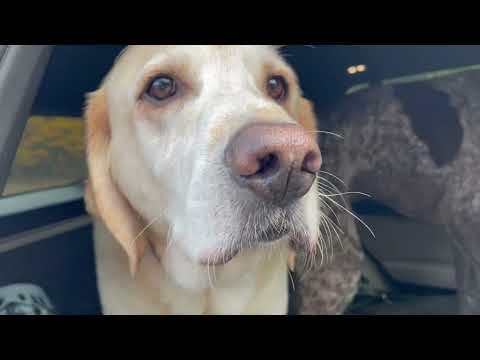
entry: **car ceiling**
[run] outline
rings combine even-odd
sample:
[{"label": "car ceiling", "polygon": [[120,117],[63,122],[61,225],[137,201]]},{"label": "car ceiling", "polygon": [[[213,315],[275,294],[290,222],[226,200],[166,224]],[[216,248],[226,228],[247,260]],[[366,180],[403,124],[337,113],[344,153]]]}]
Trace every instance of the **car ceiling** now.
[{"label": "car ceiling", "polygon": [[[353,85],[366,82],[376,82],[382,79],[414,74],[429,71],[480,63],[480,46],[472,46],[386,45],[317,45],[313,46],[297,45],[289,45],[282,49],[288,62],[292,64],[299,76],[302,87],[306,96],[315,101],[317,108],[327,108],[333,104]],[[125,45],[56,45],[53,51],[51,59],[32,111],[34,115],[59,116],[81,116],[86,94],[96,89],[105,75],[111,67],[115,58]],[[349,75],[346,70],[350,65],[365,64],[369,70],[356,76]]]}]

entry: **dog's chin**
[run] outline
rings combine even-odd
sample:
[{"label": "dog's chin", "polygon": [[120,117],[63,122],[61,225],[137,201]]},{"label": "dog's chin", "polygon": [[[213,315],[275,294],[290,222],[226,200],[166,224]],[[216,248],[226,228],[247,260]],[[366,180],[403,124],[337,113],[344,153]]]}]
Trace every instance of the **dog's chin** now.
[{"label": "dog's chin", "polygon": [[230,237],[217,242],[218,246],[211,247],[198,255],[195,262],[200,265],[207,266],[224,266],[231,263],[237,258],[246,250],[250,253],[255,252],[255,249],[259,249],[267,247],[274,248],[279,242],[289,242],[294,248],[299,249],[310,245],[315,234],[310,234],[311,228],[308,224],[308,218],[306,215],[309,211],[308,207],[299,201],[282,208],[268,204],[261,206],[256,203],[250,203],[243,207],[243,211],[237,217],[238,223],[231,225],[231,229],[238,229],[231,231],[218,231],[224,233],[230,233]]}]

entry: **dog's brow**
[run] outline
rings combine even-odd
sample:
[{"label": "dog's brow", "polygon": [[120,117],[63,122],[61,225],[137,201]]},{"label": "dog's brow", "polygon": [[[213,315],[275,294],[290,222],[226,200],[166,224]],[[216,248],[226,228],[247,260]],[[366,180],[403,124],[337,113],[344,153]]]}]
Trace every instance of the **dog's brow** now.
[{"label": "dog's brow", "polygon": [[176,76],[181,77],[187,76],[191,68],[189,58],[178,53],[172,52],[163,52],[165,53],[158,54],[151,58],[144,66],[142,70],[142,76],[145,77],[161,73],[165,73]]},{"label": "dog's brow", "polygon": [[127,46],[123,49],[122,49],[115,59],[114,61],[114,65],[118,63],[120,61],[130,48],[130,46]]}]

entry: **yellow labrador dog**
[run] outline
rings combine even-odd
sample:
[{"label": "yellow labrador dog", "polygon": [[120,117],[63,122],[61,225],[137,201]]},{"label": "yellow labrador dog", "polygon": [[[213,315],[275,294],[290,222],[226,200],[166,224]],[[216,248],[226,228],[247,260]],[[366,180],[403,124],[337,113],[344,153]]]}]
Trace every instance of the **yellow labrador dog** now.
[{"label": "yellow labrador dog", "polygon": [[128,47],[121,55],[99,89],[89,97],[86,113],[89,178],[86,200],[89,212],[93,215],[98,281],[104,314],[287,314],[289,244],[294,243],[314,250],[317,242],[320,214],[315,176],[321,166],[321,154],[315,140],[315,120],[311,104],[303,98],[294,72],[281,57],[275,46],[194,46],[141,45]]}]

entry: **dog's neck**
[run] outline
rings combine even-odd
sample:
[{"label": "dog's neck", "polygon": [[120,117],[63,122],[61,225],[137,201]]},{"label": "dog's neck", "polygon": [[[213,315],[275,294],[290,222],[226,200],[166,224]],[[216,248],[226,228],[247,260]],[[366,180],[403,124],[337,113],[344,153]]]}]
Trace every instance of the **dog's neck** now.
[{"label": "dog's neck", "polygon": [[95,243],[97,259],[97,270],[99,286],[104,312],[108,314],[268,314],[272,313],[283,314],[287,313],[288,293],[288,277],[287,268],[288,244],[280,243],[275,251],[260,248],[247,250],[222,267],[210,268],[192,263],[181,251],[173,245],[166,248],[164,238],[150,236],[150,243],[133,279],[129,273],[128,260],[123,250],[103,224],[97,220],[95,224]]}]

